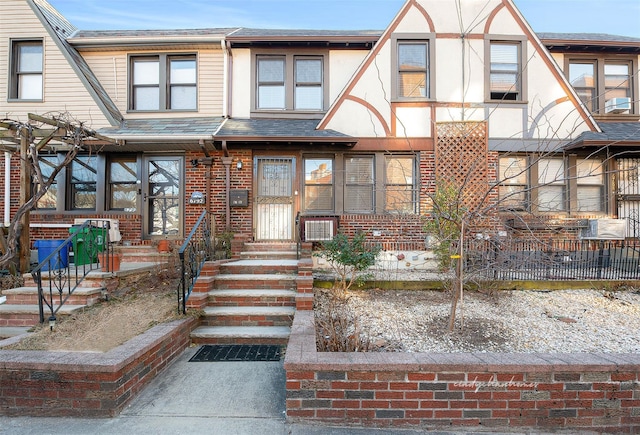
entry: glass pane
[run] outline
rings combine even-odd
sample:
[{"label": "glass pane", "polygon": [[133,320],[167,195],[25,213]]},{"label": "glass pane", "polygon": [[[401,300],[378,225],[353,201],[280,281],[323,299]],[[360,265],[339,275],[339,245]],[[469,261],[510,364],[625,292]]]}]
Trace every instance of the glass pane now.
[{"label": "glass pane", "polygon": [[398,77],[399,81],[399,88],[398,92],[400,97],[427,97],[426,86],[426,74],[423,72],[401,72]]},{"label": "glass pane", "polygon": [[285,89],[283,85],[278,86],[260,86],[258,92],[258,109],[285,109]]},{"label": "glass pane", "polygon": [[76,183],[83,182],[97,182],[96,156],[77,156],[73,161],[71,165],[71,174],[72,182]]},{"label": "glass pane", "polygon": [[133,85],[159,85],[159,61],[134,61],[134,66]]},{"label": "glass pane", "polygon": [[527,199],[526,190],[526,186],[518,185],[501,185],[498,190],[499,194],[499,207],[501,208],[515,210],[526,210],[527,208],[526,197]]},{"label": "glass pane", "polygon": [[191,110],[196,109],[196,87],[192,86],[171,86],[170,107],[173,110]]},{"label": "glass pane", "polygon": [[58,189],[56,183],[53,183],[48,189],[45,194],[41,197],[37,203],[37,209],[56,209],[57,205],[57,195]]},{"label": "glass pane", "polygon": [[179,208],[180,201],[176,198],[166,197],[149,199],[150,204],[149,208],[151,220],[150,233],[154,235],[179,234],[180,229]]},{"label": "glass pane", "polygon": [[141,88],[134,88],[134,110],[159,110],[159,88],[155,87],[145,87]]},{"label": "glass pane", "polygon": [[545,184],[554,183],[552,184],[564,183],[565,173],[564,167],[564,163],[563,159],[540,159],[538,165],[538,176],[539,184]]},{"label": "glass pane", "polygon": [[135,183],[138,179],[137,174],[137,168],[135,160],[126,160],[128,161],[123,160],[113,161],[110,164],[110,182],[131,182]]},{"label": "glass pane", "polygon": [[344,205],[345,211],[354,212],[369,212],[373,211],[373,185],[355,186],[351,186],[346,186],[345,190]]},{"label": "glass pane", "polygon": [[599,212],[603,210],[603,190],[602,186],[578,186],[577,193],[577,203],[578,211],[587,212]]},{"label": "glass pane", "polygon": [[587,159],[577,160],[577,184],[603,184],[603,171],[602,162],[598,160]]},{"label": "glass pane", "polygon": [[82,183],[73,185],[72,189],[73,193],[73,202],[72,207],[75,209],[95,209],[96,205],[96,183]]},{"label": "glass pane", "polygon": [[415,213],[412,186],[394,186],[392,187],[387,187],[385,194],[385,210],[387,211],[403,213]]},{"label": "glass pane", "polygon": [[369,184],[373,183],[373,158],[369,157],[357,158],[353,157],[351,158],[347,158],[345,162],[345,172],[346,170],[345,178],[347,183],[358,184]]},{"label": "glass pane", "polygon": [[500,168],[499,179],[498,181],[502,184],[515,184],[526,185],[528,184],[527,169],[527,159],[524,157],[509,157],[507,158],[500,158],[499,164]]},{"label": "glass pane", "polygon": [[333,176],[332,171],[333,161],[329,159],[305,159],[305,182],[308,184],[333,184]]},{"label": "glass pane", "polygon": [[496,91],[513,91],[517,90],[517,73],[491,73],[491,90]]},{"label": "glass pane", "polygon": [[284,82],[284,59],[258,59],[258,83],[271,82]]},{"label": "glass pane", "polygon": [[427,44],[423,43],[417,44],[401,44],[398,45],[398,60],[399,70],[426,70],[427,64]]},{"label": "glass pane", "polygon": [[538,188],[538,209],[541,211],[559,211],[564,210],[565,199],[564,198],[564,186],[546,186]]},{"label": "glass pane", "polygon": [[575,64],[573,63],[569,65],[569,77],[571,84],[575,87],[584,87],[595,88],[595,65],[591,63],[585,64]]},{"label": "glass pane", "polygon": [[277,160],[272,162],[264,161],[260,162],[259,167],[259,196],[270,197],[276,197],[291,196],[292,188],[291,175],[292,161],[284,161],[278,162]]},{"label": "glass pane", "polygon": [[329,211],[333,210],[333,187],[330,185],[308,185],[305,187],[304,208],[308,211]]},{"label": "glass pane", "polygon": [[41,44],[20,44],[18,47],[18,72],[43,72],[43,49]]},{"label": "glass pane", "polygon": [[43,95],[43,84],[42,75],[38,74],[32,74],[24,75],[24,74],[19,76],[18,91],[18,99],[29,99],[38,100],[42,99]]},{"label": "glass pane", "polygon": [[501,44],[495,43],[491,45],[491,70],[512,71],[517,71],[518,59],[518,44]]},{"label": "glass pane", "polygon": [[322,61],[318,59],[297,59],[296,62],[296,83],[322,83]]},{"label": "glass pane", "polygon": [[170,84],[196,84],[196,60],[179,59],[181,60],[170,60]]},{"label": "glass pane", "polygon": [[595,109],[595,89],[576,89],[577,93],[581,100],[589,110],[594,111]]},{"label": "glass pane", "polygon": [[625,98],[629,96],[629,89],[627,88],[617,88],[613,89],[607,89],[605,93],[605,101],[607,101],[613,98]]},{"label": "glass pane", "polygon": [[131,212],[136,211],[137,189],[137,184],[133,183],[120,183],[112,185],[111,189],[110,208]]},{"label": "glass pane", "polygon": [[400,158],[396,157],[388,157],[386,160],[386,184],[390,184],[413,185],[413,157],[404,157]]},{"label": "glass pane", "polygon": [[295,110],[323,110],[323,98],[321,86],[298,86],[295,91]]}]

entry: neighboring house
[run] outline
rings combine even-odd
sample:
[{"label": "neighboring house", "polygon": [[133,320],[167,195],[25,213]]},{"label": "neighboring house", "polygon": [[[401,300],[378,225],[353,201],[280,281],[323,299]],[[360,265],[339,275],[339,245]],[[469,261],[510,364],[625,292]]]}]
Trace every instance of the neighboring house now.
[{"label": "neighboring house", "polygon": [[[233,28],[154,31],[78,31],[43,0],[7,0],[0,18],[0,72],[0,110],[10,119],[26,120],[27,113],[69,112],[78,120],[119,142],[81,155],[61,175],[31,217],[33,238],[64,236],[76,219],[101,217],[119,220],[122,239],[133,244],[149,243],[158,238],[184,239],[204,208],[214,214],[217,232],[234,232],[256,241],[296,240],[298,223],[303,240],[325,240],[339,228],[350,234],[361,230],[388,249],[424,249],[423,219],[428,216],[436,180],[464,180],[471,199],[499,205],[505,221],[516,215],[552,216],[556,222],[586,216],[616,216],[633,197],[617,198],[615,172],[618,161],[599,148],[610,138],[632,150],[638,114],[638,40],[625,38],[578,41],[570,35],[544,35],[542,42],[509,0],[467,0],[460,7],[433,0],[408,0],[384,32],[275,30]],[[5,204],[5,222],[18,206],[17,174],[0,178],[0,190],[10,193],[10,206]],[[19,167],[17,155],[7,146],[1,171]],[[204,194],[205,205],[188,201],[196,193]],[[42,160],[58,158],[53,152]]]}]

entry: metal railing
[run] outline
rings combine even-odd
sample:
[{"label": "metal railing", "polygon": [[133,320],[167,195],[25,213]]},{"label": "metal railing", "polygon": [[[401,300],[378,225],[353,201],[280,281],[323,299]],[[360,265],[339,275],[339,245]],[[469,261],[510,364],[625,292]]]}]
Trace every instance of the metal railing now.
[{"label": "metal railing", "polygon": [[592,279],[629,280],[640,279],[640,242],[636,240],[561,240],[549,241],[527,240],[467,240],[465,250],[465,267],[467,271],[491,280],[588,280]]},{"label": "metal railing", "polygon": [[[40,322],[45,323],[45,306],[48,316],[51,327],[56,320],[56,315],[90,272],[101,268],[97,261],[99,252],[106,257],[107,266],[111,264],[110,258],[113,254],[113,248],[110,243],[109,232],[109,221],[101,220],[88,220],[80,225],[74,225],[70,231],[71,235],[55,248],[51,249],[51,253],[30,271],[38,290],[38,301]],[[73,248],[74,262],[72,266],[70,252]]]},{"label": "metal railing", "polygon": [[182,314],[186,314],[186,303],[201,272],[205,262],[214,258],[215,248],[215,239],[211,230],[211,225],[208,212],[204,210],[193,228],[179,250],[179,256],[181,268],[181,276],[177,292],[178,302],[178,309]]}]

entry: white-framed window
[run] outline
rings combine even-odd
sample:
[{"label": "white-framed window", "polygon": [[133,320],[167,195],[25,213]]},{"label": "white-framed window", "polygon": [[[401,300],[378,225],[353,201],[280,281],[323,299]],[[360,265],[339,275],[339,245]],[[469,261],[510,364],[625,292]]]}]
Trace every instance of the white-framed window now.
[{"label": "white-framed window", "polygon": [[192,111],[197,109],[197,64],[195,55],[164,55],[134,56],[130,59],[131,71],[130,109],[136,111]]},{"label": "white-framed window", "polygon": [[19,100],[33,100],[38,101],[43,100],[43,70],[44,66],[43,47],[43,42],[40,40],[17,40],[11,42],[12,46],[11,55],[11,72],[10,93],[9,98]]}]

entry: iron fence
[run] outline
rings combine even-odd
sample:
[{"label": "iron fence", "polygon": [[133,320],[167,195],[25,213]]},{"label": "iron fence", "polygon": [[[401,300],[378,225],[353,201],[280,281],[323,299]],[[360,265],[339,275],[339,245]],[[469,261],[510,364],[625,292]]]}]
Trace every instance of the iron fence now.
[{"label": "iron fence", "polygon": [[640,242],[636,240],[629,241],[615,240],[556,240],[552,241],[530,240],[492,240],[477,239],[465,241],[465,268],[468,273],[474,273],[488,279],[497,280],[585,280],[594,279],[627,280],[640,279]]}]

